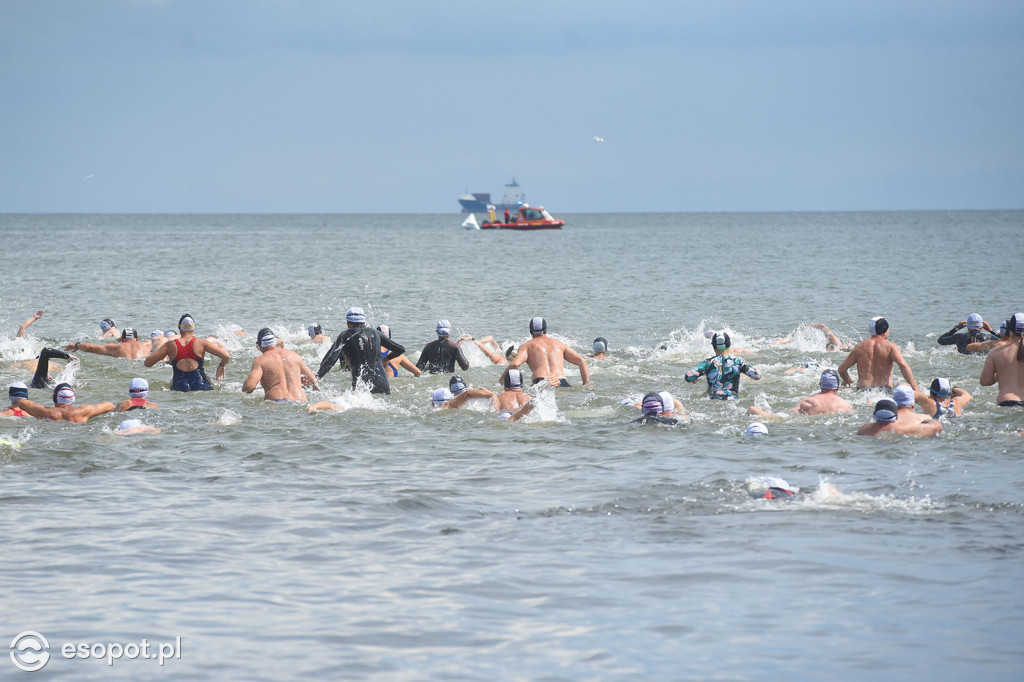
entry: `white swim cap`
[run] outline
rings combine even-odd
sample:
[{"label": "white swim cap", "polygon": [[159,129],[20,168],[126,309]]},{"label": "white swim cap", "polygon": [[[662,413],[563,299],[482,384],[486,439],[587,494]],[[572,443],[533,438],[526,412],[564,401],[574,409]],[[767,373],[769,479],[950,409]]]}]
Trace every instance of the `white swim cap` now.
[{"label": "white swim cap", "polygon": [[438,320],[436,327],[436,331],[438,335],[444,337],[449,336],[451,331],[452,327],[451,323],[446,319]]},{"label": "white swim cap", "polygon": [[346,314],[346,320],[355,324],[365,324],[366,318],[364,310],[359,307],[351,307]]},{"label": "white swim cap", "polygon": [[129,390],[131,397],[138,398],[145,398],[148,396],[149,388],[149,384],[147,380],[143,378],[134,378],[130,381]]},{"label": "white swim cap", "polygon": [[893,398],[898,406],[904,406],[913,405],[915,401],[914,391],[912,387],[906,384],[898,385],[893,392]]},{"label": "white swim cap", "polygon": [[969,330],[978,330],[982,329],[983,325],[983,319],[980,314],[973,313],[968,316],[966,321],[966,325]]},{"label": "white swim cap", "polygon": [[275,346],[277,342],[277,337],[271,329],[267,328],[262,328],[259,332],[257,337],[259,348],[269,348]]},{"label": "white swim cap", "polygon": [[161,330],[153,330],[151,333],[151,339],[157,338],[158,337],[162,337],[165,333]]},{"label": "white swim cap", "polygon": [[951,386],[949,380],[946,378],[935,378],[930,386],[930,392],[941,398],[949,397],[951,393]]},{"label": "white swim cap", "polygon": [[880,335],[885,333],[889,327],[887,320],[884,317],[878,316],[869,320],[869,331],[871,335]]},{"label": "white swim cap", "polygon": [[542,317],[533,317],[530,322],[529,328],[532,335],[546,333],[547,329],[547,325],[546,320]]},{"label": "white swim cap", "polygon": [[797,488],[793,487],[784,479],[780,477],[768,476],[764,476],[760,478],[768,488],[776,488],[788,491],[794,493],[798,492]]},{"label": "white swim cap", "polygon": [[178,326],[179,331],[195,331],[196,325],[195,320],[191,316],[186,314],[179,319]]},{"label": "white swim cap", "polygon": [[747,426],[744,434],[749,437],[768,435],[768,429],[763,423],[755,422]]},{"label": "white swim cap", "polygon": [[56,404],[70,405],[74,403],[75,399],[75,390],[67,383],[58,385],[54,393],[54,400]]},{"label": "white swim cap", "polygon": [[716,332],[712,329],[707,329],[704,333],[705,338],[710,339],[714,336]]},{"label": "white swim cap", "polygon": [[143,425],[140,419],[129,419],[121,422],[117,428],[117,432],[126,431],[133,428],[138,427]]},{"label": "white swim cap", "polygon": [[836,369],[827,369],[823,371],[819,380],[819,387],[823,390],[838,390],[840,383],[840,377]]},{"label": "white swim cap", "polygon": [[451,400],[453,396],[450,390],[446,388],[440,388],[434,390],[432,394],[432,402],[435,407]]},{"label": "white swim cap", "polygon": [[509,389],[517,389],[523,387],[523,376],[521,371],[517,369],[509,369],[506,375],[504,383],[505,387]]},{"label": "white swim cap", "polygon": [[28,386],[23,382],[17,381],[9,384],[9,398],[12,403],[24,399],[28,399]]}]

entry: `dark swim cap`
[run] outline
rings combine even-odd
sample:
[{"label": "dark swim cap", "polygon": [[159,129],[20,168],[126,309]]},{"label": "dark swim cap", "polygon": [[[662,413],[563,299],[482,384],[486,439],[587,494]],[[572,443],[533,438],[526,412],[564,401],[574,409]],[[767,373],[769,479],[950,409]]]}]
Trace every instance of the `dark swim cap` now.
[{"label": "dark swim cap", "polygon": [[465,391],[468,387],[463,377],[457,375],[450,377],[449,384],[449,389],[453,395],[458,395]]},{"label": "dark swim cap", "polygon": [[547,325],[546,320],[542,317],[535,317],[531,319],[529,327],[532,335],[535,335],[539,333],[546,333],[547,329]]},{"label": "dark swim cap", "polygon": [[898,407],[896,401],[889,399],[882,399],[877,402],[874,409],[874,419],[879,422],[890,423],[897,421],[898,415]]},{"label": "dark swim cap", "polygon": [[135,329],[130,327],[127,327],[122,330],[121,339],[126,340],[131,337],[137,340],[139,335]]},{"label": "dark swim cap", "polygon": [[607,340],[602,337],[597,337],[593,343],[593,349],[595,353],[602,353],[607,352],[608,348],[608,344]]},{"label": "dark swim cap", "polygon": [[105,332],[111,328],[116,327],[115,323],[109,318],[104,318],[100,323],[101,330]]},{"label": "dark swim cap", "polygon": [[507,359],[511,359],[515,357],[517,353],[514,345],[510,345],[505,351],[505,356]]},{"label": "dark swim cap", "polygon": [[264,327],[260,329],[256,336],[258,348],[268,348],[276,345],[277,337],[275,333],[269,328]]},{"label": "dark swim cap", "polygon": [[721,350],[727,350],[731,345],[731,340],[728,334],[724,332],[719,333],[715,333],[712,337],[711,341],[713,346],[716,351]]}]

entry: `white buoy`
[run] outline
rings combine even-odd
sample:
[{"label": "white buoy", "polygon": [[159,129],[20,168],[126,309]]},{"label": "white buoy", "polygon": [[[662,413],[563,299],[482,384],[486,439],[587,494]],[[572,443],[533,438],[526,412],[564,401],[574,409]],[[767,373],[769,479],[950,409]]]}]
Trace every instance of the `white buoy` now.
[{"label": "white buoy", "polygon": [[462,227],[466,229],[480,229],[474,214],[470,213],[466,219],[462,224]]}]

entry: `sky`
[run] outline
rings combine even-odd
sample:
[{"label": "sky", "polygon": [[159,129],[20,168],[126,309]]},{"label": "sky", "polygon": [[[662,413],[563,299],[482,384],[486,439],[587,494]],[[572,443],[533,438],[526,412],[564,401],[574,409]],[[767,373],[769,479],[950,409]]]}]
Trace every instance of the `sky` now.
[{"label": "sky", "polygon": [[721,0],[585,1],[377,0],[0,0],[0,212],[243,213],[458,213],[457,198],[468,191],[500,194],[514,176],[530,201],[558,213],[618,212],[987,209],[1024,208],[1024,2],[987,0]]}]

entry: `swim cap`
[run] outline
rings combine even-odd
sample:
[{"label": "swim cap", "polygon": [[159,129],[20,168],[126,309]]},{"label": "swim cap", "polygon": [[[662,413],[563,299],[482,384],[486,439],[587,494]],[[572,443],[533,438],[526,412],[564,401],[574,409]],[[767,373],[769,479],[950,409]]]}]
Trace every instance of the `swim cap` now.
[{"label": "swim cap", "polygon": [[882,399],[877,402],[874,409],[874,417],[876,421],[887,423],[895,422],[898,417],[898,406],[892,399]]},{"label": "swim cap", "polygon": [[517,353],[514,345],[510,345],[505,351],[505,355],[506,359],[512,359],[516,357]]},{"label": "swim cap", "polygon": [[663,405],[661,397],[657,392],[649,392],[643,398],[641,404],[641,409],[644,414],[661,414],[663,411]]},{"label": "swim cap", "polygon": [[869,330],[871,335],[880,335],[885,333],[890,326],[884,317],[878,316],[879,317],[872,318],[869,323]]},{"label": "swim cap", "polygon": [[266,328],[261,328],[257,334],[257,340],[259,348],[269,348],[275,346],[277,341],[277,337],[271,329],[264,327]]},{"label": "swim cap", "polygon": [[109,318],[105,318],[100,321],[99,325],[102,331],[104,332],[116,326],[114,322]]},{"label": "swim cap", "polygon": [[15,402],[19,400],[28,398],[28,388],[25,383],[18,381],[9,385],[9,397],[12,402]]},{"label": "swim cap", "polygon": [[172,337],[176,335],[176,334],[177,333],[172,330],[167,330],[169,331],[164,332],[164,336],[167,337]]},{"label": "swim cap", "polygon": [[321,334],[322,330],[319,324],[313,324],[308,325],[308,334],[310,338],[312,338],[319,334]]},{"label": "swim cap", "polygon": [[1021,335],[1019,334],[1024,334],[1024,313],[1015,313],[1007,322],[1007,332]]},{"label": "swim cap", "polygon": [[720,333],[715,333],[712,337],[711,342],[716,351],[723,350],[727,350],[731,345],[731,340],[728,334],[724,332]]},{"label": "swim cap", "polygon": [[913,388],[906,384],[898,385],[893,392],[893,399],[898,405],[903,407],[913,405],[915,401],[914,392]]},{"label": "swim cap", "polygon": [[356,324],[365,324],[366,320],[365,314],[362,308],[358,307],[352,307],[346,312],[346,321]]},{"label": "swim cap", "polygon": [[599,337],[594,340],[593,345],[593,351],[596,353],[603,353],[607,352],[608,346],[607,340],[602,337]]},{"label": "swim cap", "polygon": [[446,319],[442,319],[437,321],[436,327],[436,331],[438,336],[446,337],[449,336],[452,327],[450,322]]},{"label": "swim cap", "polygon": [[432,402],[435,407],[451,400],[453,396],[450,390],[446,388],[440,388],[434,390],[432,394]]},{"label": "swim cap", "polygon": [[178,329],[181,331],[195,331],[196,328],[196,324],[194,320],[189,314],[186,314],[181,316],[178,323]]},{"label": "swim cap", "polygon": [[228,329],[236,334],[241,333],[241,335],[246,335],[243,329],[240,325],[236,324],[230,324]]},{"label": "swim cap", "polygon": [[966,321],[966,325],[969,330],[978,330],[982,329],[983,325],[983,320],[980,314],[973,313],[968,316]]},{"label": "swim cap", "polygon": [[547,329],[547,325],[546,320],[542,317],[533,317],[530,322],[529,328],[532,335],[536,335],[546,333]]},{"label": "swim cap", "polygon": [[510,420],[513,415],[514,414],[510,411],[503,411],[497,415],[499,419],[506,420]]},{"label": "swim cap", "polygon": [[673,397],[667,391],[663,391],[658,394],[662,402],[662,413],[672,413],[675,408]]},{"label": "swim cap", "polygon": [[455,375],[450,378],[449,383],[449,388],[452,394],[456,396],[467,390],[468,387],[465,381],[461,376]]},{"label": "swim cap", "polygon": [[149,384],[147,380],[143,378],[134,378],[130,381],[129,392],[132,398],[144,398],[148,397],[149,389]]},{"label": "swim cap", "polygon": [[151,339],[154,339],[158,337],[162,337],[165,333],[161,330],[153,330],[151,333]]},{"label": "swim cap", "polygon": [[705,338],[709,339],[714,336],[716,332],[712,329],[707,329],[704,333]]},{"label": "swim cap", "polygon": [[745,434],[748,437],[768,435],[768,429],[763,423],[755,422],[750,424],[746,427]]},{"label": "swim cap", "polygon": [[139,335],[135,329],[130,327],[127,327],[122,330],[121,336],[121,340],[126,340],[131,337],[137,340]]},{"label": "swim cap", "polygon": [[61,383],[56,386],[53,393],[53,399],[55,404],[59,404],[70,405],[74,403],[75,397],[75,393],[73,387],[67,383]]},{"label": "swim cap", "polygon": [[823,371],[819,380],[819,387],[823,390],[838,390],[840,383],[840,377],[838,373],[835,369],[827,369]]},{"label": "swim cap", "polygon": [[391,338],[391,331],[389,325],[383,324],[379,326],[376,329],[389,338]]},{"label": "swim cap", "polygon": [[793,487],[784,479],[780,477],[768,476],[762,476],[761,479],[767,487],[780,489],[792,493],[798,492],[798,488]]},{"label": "swim cap", "polygon": [[515,389],[522,388],[523,384],[523,376],[521,371],[517,369],[510,369],[507,373],[504,382],[505,387],[508,389]]},{"label": "swim cap", "polygon": [[121,422],[118,426],[116,430],[119,431],[124,431],[128,430],[132,428],[138,427],[143,425],[141,419],[129,419]]},{"label": "swim cap", "polygon": [[1005,320],[1001,323],[1000,328],[1000,333],[999,331],[1000,336],[1006,336],[1007,334],[1007,328],[1008,322],[1009,321]]},{"label": "swim cap", "polygon": [[941,398],[949,397],[951,393],[951,388],[949,380],[946,378],[935,378],[930,386],[930,392],[934,395]]}]

